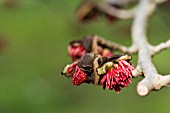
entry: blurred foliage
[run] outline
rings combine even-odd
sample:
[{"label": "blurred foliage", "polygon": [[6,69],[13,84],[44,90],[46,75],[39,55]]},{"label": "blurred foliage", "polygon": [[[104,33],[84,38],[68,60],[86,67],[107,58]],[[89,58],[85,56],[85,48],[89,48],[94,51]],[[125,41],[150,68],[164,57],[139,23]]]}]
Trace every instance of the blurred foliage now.
[{"label": "blurred foliage", "polygon": [[[117,21],[112,24],[106,21],[102,18],[97,21],[87,24],[82,25],[75,22],[74,15],[75,10],[80,1],[76,0],[72,1],[68,0],[15,0],[14,5],[8,6],[6,2],[12,1],[10,0],[0,0],[0,40],[5,39],[0,44],[4,42],[4,48],[2,52],[0,52],[0,113],[80,113],[147,113],[168,113],[170,112],[169,108],[170,90],[169,88],[164,88],[158,92],[153,92],[146,97],[139,97],[136,92],[136,84],[142,79],[140,78],[133,79],[133,83],[128,88],[124,88],[120,94],[117,94],[113,91],[104,91],[101,87],[84,84],[80,86],[76,87],[72,85],[71,80],[64,77],[60,77],[60,72],[63,66],[71,61],[67,53],[67,46],[69,42],[74,39],[79,39],[83,36],[89,34],[96,34],[125,45],[130,45],[131,42],[130,37],[130,29],[132,20],[121,21]],[[170,35],[169,28],[170,30],[170,25],[168,21],[170,17],[168,7],[170,5],[161,5],[156,11],[154,16],[151,17],[149,29],[149,40],[153,45],[169,39]],[[153,60],[160,73],[168,74],[170,65],[168,58],[170,58],[170,50],[166,50],[153,58]],[[137,58],[134,54],[132,62],[136,65]]]}]

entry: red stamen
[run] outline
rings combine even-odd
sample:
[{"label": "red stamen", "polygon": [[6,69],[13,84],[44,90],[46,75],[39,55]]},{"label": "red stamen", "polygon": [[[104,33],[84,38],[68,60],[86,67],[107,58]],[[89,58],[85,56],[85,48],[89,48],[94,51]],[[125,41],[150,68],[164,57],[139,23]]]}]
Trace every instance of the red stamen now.
[{"label": "red stamen", "polygon": [[81,70],[80,69],[77,65],[76,68],[76,69],[72,77],[72,81],[73,85],[81,85],[79,84],[83,83],[86,78],[86,73],[85,73]]},{"label": "red stamen", "polygon": [[114,90],[117,92],[120,92],[121,88],[126,87],[127,87],[130,82],[131,84],[130,78],[132,78],[132,72],[134,69],[134,67],[128,63],[128,62],[124,60],[120,60],[117,65],[116,63],[113,68],[113,69],[107,71],[106,75],[103,75],[105,76],[101,79],[100,83],[101,85],[105,84],[105,86],[107,89]]}]

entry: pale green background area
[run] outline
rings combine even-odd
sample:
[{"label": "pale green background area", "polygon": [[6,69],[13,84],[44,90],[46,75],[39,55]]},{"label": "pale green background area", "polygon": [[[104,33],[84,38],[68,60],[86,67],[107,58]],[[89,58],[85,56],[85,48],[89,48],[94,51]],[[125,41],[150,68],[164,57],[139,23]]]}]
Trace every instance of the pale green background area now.
[{"label": "pale green background area", "polygon": [[[169,107],[170,101],[170,88],[164,88],[158,92],[153,92],[149,95],[145,97],[141,97],[137,95],[136,88],[137,83],[142,79],[138,78],[132,80],[133,82],[128,88],[124,88],[119,95],[113,91],[102,90],[102,87],[84,84],[78,87],[73,86],[70,79],[60,76],[60,72],[65,64],[72,62],[67,53],[67,46],[69,42],[74,39],[79,39],[88,34],[96,34],[104,37],[110,40],[129,46],[131,42],[130,37],[130,27],[133,20],[122,20],[114,22],[113,24],[109,23],[103,18],[97,21],[83,25],[79,25],[75,22],[74,15],[75,10],[81,0],[22,0],[18,7],[9,9],[3,6],[4,0],[1,0],[0,5],[0,34],[7,36],[8,45],[4,51],[0,55],[0,113],[169,113],[170,111]],[[148,35],[149,35],[149,41],[153,44],[157,44],[170,38],[170,25],[169,20],[170,18],[168,10],[164,10],[162,5],[155,13],[155,15],[151,17]],[[170,65],[170,50],[166,50],[153,58],[153,60],[160,73],[165,74],[170,73],[169,69]],[[137,56],[135,54],[132,61],[136,66]]]}]

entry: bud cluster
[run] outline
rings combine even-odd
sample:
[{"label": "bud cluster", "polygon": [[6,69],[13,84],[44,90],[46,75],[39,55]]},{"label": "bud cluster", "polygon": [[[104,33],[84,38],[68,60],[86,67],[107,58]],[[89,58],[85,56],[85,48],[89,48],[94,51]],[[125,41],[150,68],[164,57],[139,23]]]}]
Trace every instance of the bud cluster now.
[{"label": "bud cluster", "polygon": [[[113,54],[111,50],[111,49],[105,47],[101,45],[98,46],[98,54],[92,52],[92,47],[93,37],[89,36],[81,40],[71,42],[68,48],[69,54],[71,57],[73,61],[74,62],[65,66],[62,72],[62,75],[64,75],[67,77],[71,77],[72,79],[72,83],[77,86],[82,84],[83,83],[89,83],[97,85],[103,86],[104,89],[113,90],[117,91],[115,92],[120,92],[120,91],[123,87],[127,87],[130,82],[131,84],[132,72],[134,69],[133,65],[129,62],[131,60],[131,56],[129,55]],[[107,50],[107,54],[103,54],[104,50]]]}]

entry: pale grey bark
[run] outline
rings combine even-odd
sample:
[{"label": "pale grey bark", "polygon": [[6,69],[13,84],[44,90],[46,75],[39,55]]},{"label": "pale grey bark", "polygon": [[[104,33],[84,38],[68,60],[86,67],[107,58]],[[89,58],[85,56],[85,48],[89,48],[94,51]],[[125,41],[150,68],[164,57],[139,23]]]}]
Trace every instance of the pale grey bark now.
[{"label": "pale grey bark", "polygon": [[148,43],[146,33],[147,26],[147,22],[149,17],[148,10],[149,8],[154,6],[157,3],[153,0],[140,0],[138,8],[134,18],[134,21],[132,27],[132,37],[133,43],[138,49],[138,65],[143,73],[144,77],[145,77],[142,81],[138,83],[137,87],[137,91],[140,96],[144,96],[148,94],[151,90],[157,90],[164,86],[168,86],[170,82],[170,77],[168,76],[163,76],[159,74],[158,73],[153,63],[152,62],[152,56],[162,50],[162,49],[169,48],[169,41],[166,43],[161,43],[160,45],[153,47]]},{"label": "pale grey bark", "polygon": [[[108,41],[98,36],[97,37],[98,42],[105,45],[109,47],[109,48],[116,49],[122,52],[127,52],[132,54],[137,53],[138,55],[138,64],[136,69],[133,73],[134,78],[135,77],[139,76],[144,75],[144,79],[138,83],[137,87],[137,91],[140,96],[146,96],[152,90],[158,90],[163,87],[165,86],[169,86],[170,84],[170,75],[163,76],[158,73],[157,70],[152,62],[152,56],[153,56],[166,49],[170,48],[170,40],[167,41],[156,46],[152,46],[151,43],[150,45],[147,39],[147,28],[149,16],[151,15],[156,8],[157,3],[160,3],[166,0],[139,0],[139,3],[135,10],[131,14],[133,15],[134,21],[133,21],[131,33],[132,33],[132,45],[131,47],[127,47],[110,41]],[[106,12],[115,16],[123,18],[121,17],[124,17],[119,15],[121,14],[120,12],[108,7],[103,5],[104,6],[99,6],[104,9],[102,10]],[[125,16],[129,17],[125,14],[124,16]]]}]

